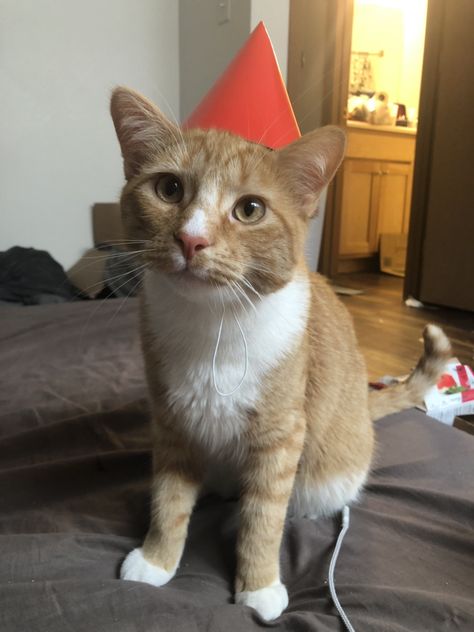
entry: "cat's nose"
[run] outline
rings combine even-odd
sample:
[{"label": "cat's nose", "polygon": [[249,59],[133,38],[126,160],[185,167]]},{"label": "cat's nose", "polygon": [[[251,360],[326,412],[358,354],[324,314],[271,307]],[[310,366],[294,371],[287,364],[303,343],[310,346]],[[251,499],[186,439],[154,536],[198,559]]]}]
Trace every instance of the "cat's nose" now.
[{"label": "cat's nose", "polygon": [[205,238],[200,236],[193,236],[183,232],[179,232],[175,237],[181,247],[184,256],[187,261],[191,260],[196,253],[197,252],[209,246],[210,245],[209,241]]}]

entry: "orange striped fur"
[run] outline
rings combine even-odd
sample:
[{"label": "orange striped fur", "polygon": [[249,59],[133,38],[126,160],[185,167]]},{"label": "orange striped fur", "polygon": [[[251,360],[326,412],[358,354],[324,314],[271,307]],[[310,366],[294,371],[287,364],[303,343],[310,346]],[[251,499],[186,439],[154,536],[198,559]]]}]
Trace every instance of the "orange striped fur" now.
[{"label": "orange striped fur", "polygon": [[[344,155],[344,132],[334,127],[319,129],[280,151],[272,151],[222,131],[179,130],[150,102],[127,88],[117,88],[112,99],[112,114],[122,150],[127,181],[122,194],[122,212],[128,238],[143,244],[142,261],[147,264],[141,307],[141,333],[153,415],[154,459],[151,524],[143,546],[129,554],[122,567],[121,577],[161,585],[170,580],[179,564],[193,507],[214,466],[237,483],[240,497],[240,528],[237,546],[236,602],[254,607],[264,619],[274,619],[287,606],[288,598],[280,576],[279,553],[286,513],[315,517],[333,514],[357,498],[370,468],[374,442],[364,361],[359,350],[350,316],[322,277],[308,272],[302,252],[309,218],[316,212],[319,194],[333,176]],[[248,370],[240,388],[230,397],[217,394],[211,365],[221,319],[223,329],[217,364],[217,377],[226,391],[232,388],[243,374],[244,350],[237,319],[248,344]],[[236,219],[236,205],[247,196],[255,196],[266,209],[264,216],[253,224]],[[156,190],[162,174],[173,174],[183,187],[176,199],[164,199]],[[187,262],[180,248],[180,236],[186,229],[207,243]],[[419,372],[430,366],[429,383],[434,381],[442,363],[424,361]],[[432,345],[426,355],[445,358],[447,347]],[[397,396],[390,403],[391,410],[406,401]],[[384,409],[380,401],[372,411]],[[377,395],[387,403],[389,395]]]}]

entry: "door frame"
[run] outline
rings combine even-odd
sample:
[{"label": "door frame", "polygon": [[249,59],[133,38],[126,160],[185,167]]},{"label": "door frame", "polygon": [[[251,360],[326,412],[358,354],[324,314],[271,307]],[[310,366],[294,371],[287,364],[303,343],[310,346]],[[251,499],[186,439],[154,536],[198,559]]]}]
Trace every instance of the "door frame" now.
[{"label": "door frame", "polygon": [[[328,51],[328,70],[324,90],[324,95],[331,95],[325,101],[322,113],[322,125],[334,124],[346,128],[346,119],[349,82],[351,49],[353,14],[353,0],[340,0],[330,3],[328,13],[327,32],[334,31],[335,35]],[[341,216],[343,174],[340,169],[329,187],[326,202],[325,215],[318,271],[330,278],[336,275],[338,263],[339,241]]]},{"label": "door frame", "polygon": [[410,221],[407,250],[406,270],[403,293],[404,300],[410,296],[418,298],[420,294],[424,236],[426,227],[429,198],[429,192],[432,148],[437,105],[436,93],[438,80],[438,73],[442,40],[442,27],[444,20],[445,4],[446,0],[428,0],[425,39],[419,107],[419,117],[416,141],[412,196],[410,210]]},{"label": "door frame", "polygon": [[[404,291],[404,297],[418,294],[421,281],[421,257],[426,219],[426,214],[429,179],[429,159],[436,104],[434,98],[441,40],[441,28],[446,0],[428,0],[422,79],[419,108],[419,122],[417,133],[412,196],[410,208],[410,221]],[[333,30],[336,34],[327,52],[327,66],[328,70],[324,87],[325,101],[322,113],[322,125],[335,124],[346,128],[346,111],[348,94],[353,15],[353,0],[337,0],[328,4],[327,33]],[[331,278],[337,274],[341,217],[342,185],[343,181],[342,171],[338,171],[328,190],[318,271]],[[295,0],[290,0],[290,14],[295,8]]]}]

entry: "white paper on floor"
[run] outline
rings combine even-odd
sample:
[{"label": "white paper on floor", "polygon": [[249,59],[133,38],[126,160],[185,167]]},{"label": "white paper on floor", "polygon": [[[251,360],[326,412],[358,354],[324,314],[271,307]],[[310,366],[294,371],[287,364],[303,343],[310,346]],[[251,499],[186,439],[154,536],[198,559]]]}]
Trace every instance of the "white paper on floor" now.
[{"label": "white paper on floor", "polygon": [[456,416],[474,414],[474,372],[469,366],[461,364],[456,358],[449,363],[445,372],[441,377],[437,384],[431,388],[425,396],[424,400],[426,412],[431,416],[448,425],[452,425]]}]

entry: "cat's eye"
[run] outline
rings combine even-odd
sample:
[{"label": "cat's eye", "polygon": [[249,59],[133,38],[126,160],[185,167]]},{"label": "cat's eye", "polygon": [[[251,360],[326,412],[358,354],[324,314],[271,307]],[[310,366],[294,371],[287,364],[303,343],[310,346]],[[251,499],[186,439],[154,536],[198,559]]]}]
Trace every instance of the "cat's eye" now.
[{"label": "cat's eye", "polygon": [[233,211],[233,216],[242,223],[255,223],[262,219],[266,212],[265,204],[259,198],[253,197],[245,197],[238,201]]},{"label": "cat's eye", "polygon": [[173,174],[161,174],[158,178],[155,184],[155,192],[164,202],[175,204],[181,202],[184,194],[184,187],[179,177]]}]

